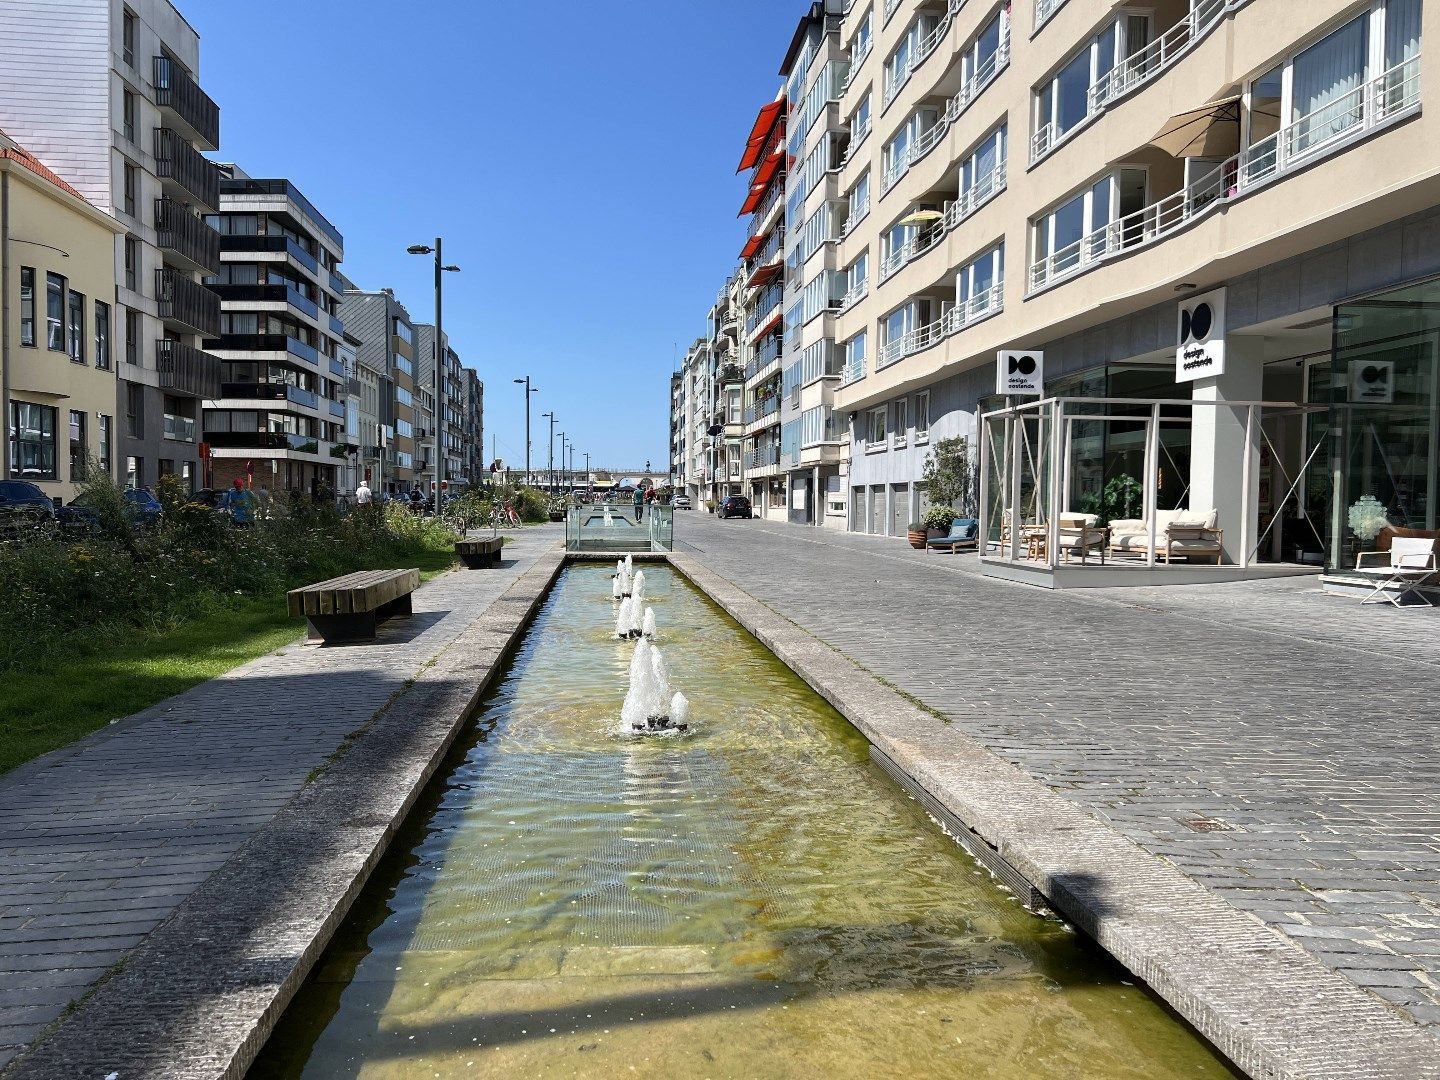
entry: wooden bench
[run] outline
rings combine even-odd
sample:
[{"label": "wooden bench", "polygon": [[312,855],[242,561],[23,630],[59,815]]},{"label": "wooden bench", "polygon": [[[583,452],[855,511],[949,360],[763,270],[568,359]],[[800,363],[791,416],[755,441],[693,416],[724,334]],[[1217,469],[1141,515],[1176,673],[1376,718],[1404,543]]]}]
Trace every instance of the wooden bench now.
[{"label": "wooden bench", "polygon": [[500,566],[503,539],[500,535],[486,538],[459,539],[455,544],[455,552],[465,566],[471,569]]},{"label": "wooden bench", "polygon": [[411,595],[421,582],[418,569],[361,571],[287,592],[288,609],[291,617],[306,617],[308,624],[308,638],[328,642],[354,642],[375,640],[377,623],[397,615],[412,614]]}]

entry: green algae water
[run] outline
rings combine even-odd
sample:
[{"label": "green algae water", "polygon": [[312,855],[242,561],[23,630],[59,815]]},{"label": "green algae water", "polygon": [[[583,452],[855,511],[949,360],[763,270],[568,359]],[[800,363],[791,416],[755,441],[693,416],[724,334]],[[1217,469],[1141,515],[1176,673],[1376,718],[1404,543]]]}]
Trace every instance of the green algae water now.
[{"label": "green algae water", "polygon": [[873,1077],[1144,1078],[1235,1076],[1213,1050],[1096,947],[1056,922],[1035,917],[995,884],[868,760],[865,740],[785,666],[667,566],[644,568],[671,684],[691,699],[691,733],[648,738],[622,735],[619,721],[634,644],[614,640],[610,566],[568,568],[437,783],[421,801],[339,933],[272,1036],[249,1076],[392,1080],[435,1077],[869,1078]]}]

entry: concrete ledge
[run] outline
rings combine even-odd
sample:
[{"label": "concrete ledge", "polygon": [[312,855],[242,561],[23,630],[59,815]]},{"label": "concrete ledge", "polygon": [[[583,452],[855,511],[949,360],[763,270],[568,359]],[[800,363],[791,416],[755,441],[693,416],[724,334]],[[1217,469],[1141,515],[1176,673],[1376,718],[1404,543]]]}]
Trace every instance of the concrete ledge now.
[{"label": "concrete ledge", "polygon": [[1368,1080],[1435,1080],[1440,1077],[1440,1042],[1394,1009],[1329,969],[1259,920],[1239,910],[944,721],[922,709],[831,648],[689,556],[676,553],[670,562],[802,677],[912,779],[991,846],[1062,912],[1141,978],[1247,1074],[1266,1080],[1364,1078]]},{"label": "concrete ledge", "polygon": [[242,1077],[365,884],[415,800],[436,771],[479,698],[528,625],[566,560],[559,551],[542,556],[364,730],[362,735],[137,947],[120,970],[48,1039],[21,1056],[2,1074],[8,1080],[102,1080],[114,1072],[126,1080],[163,1077],[179,1080]]}]

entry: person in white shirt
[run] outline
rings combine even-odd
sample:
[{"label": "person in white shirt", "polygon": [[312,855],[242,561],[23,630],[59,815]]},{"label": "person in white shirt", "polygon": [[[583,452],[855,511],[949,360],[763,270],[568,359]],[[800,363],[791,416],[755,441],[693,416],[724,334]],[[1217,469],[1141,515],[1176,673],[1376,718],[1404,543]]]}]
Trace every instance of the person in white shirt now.
[{"label": "person in white shirt", "polygon": [[355,497],[357,505],[362,506],[367,506],[371,504],[372,500],[372,492],[366,481],[362,480],[355,493]]}]

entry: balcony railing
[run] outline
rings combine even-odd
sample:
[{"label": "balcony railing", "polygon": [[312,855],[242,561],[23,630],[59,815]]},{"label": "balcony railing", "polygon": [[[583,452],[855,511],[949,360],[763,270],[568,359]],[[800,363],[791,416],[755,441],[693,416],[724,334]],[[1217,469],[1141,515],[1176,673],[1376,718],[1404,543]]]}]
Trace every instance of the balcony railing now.
[{"label": "balcony railing", "polygon": [[854,283],[837,302],[836,310],[842,312],[848,309],[865,297],[868,293],[868,279],[863,279]]},{"label": "balcony railing", "polygon": [[764,419],[778,412],[781,400],[780,395],[775,394],[747,407],[744,413],[744,423],[748,425]]},{"label": "balcony railing", "polygon": [[783,300],[783,288],[779,283],[769,286],[756,297],[752,304],[753,309],[746,321],[746,333],[751,334],[770,321]]},{"label": "balcony railing", "polygon": [[207,399],[216,398],[220,387],[220,361],[208,353],[181,342],[168,339],[158,339],[156,343],[155,358],[160,387],[175,394]]},{"label": "balcony railing", "polygon": [[866,374],[865,358],[861,355],[848,359],[841,372],[840,387],[845,387],[864,378]]},{"label": "balcony railing", "polygon": [[189,73],[166,56],[153,57],[153,76],[156,104],[171,113],[188,128],[195,139],[211,151],[219,148],[219,109],[213,100],[202,90]]},{"label": "balcony railing", "polygon": [[861,45],[860,50],[849,57],[849,66],[845,80],[840,89],[839,96],[843,97],[855,80],[860,68],[873,49],[874,37],[873,31]]},{"label": "balcony railing", "polygon": [[153,130],[153,150],[157,175],[164,181],[169,181],[187,194],[194,203],[210,211],[218,210],[220,176],[218,167],[206,159],[181,135],[173,129],[162,127]]},{"label": "balcony railing", "polygon": [[329,444],[322,444],[316,437],[286,432],[224,432],[206,431],[205,439],[212,447],[223,448],[288,450],[301,453],[318,454],[329,452]]},{"label": "balcony railing", "polygon": [[1037,32],[1064,4],[1067,0],[1035,0],[1034,11],[1034,31]]},{"label": "balcony railing", "polygon": [[1120,62],[1091,86],[1087,95],[1086,116],[1062,134],[1052,122],[1038,128],[1031,137],[1030,160],[1032,165],[1041,160],[1063,141],[1119,98],[1168,69],[1207,35],[1226,16],[1244,6],[1250,0],[1193,0],[1193,6],[1186,16],[1155,40]]},{"label": "balcony railing", "polygon": [[229,178],[222,181],[221,189],[224,194],[258,196],[280,196],[286,199],[318,229],[326,235],[338,247],[343,245],[343,236],[290,181],[282,179]]},{"label": "balcony railing", "polygon": [[1420,109],[1420,56],[1414,56],[1233,156],[1177,192],[1091,232],[1035,262],[1029,267],[1028,282],[1032,293],[1114,257],[1174,235],[1202,217],[1314,161],[1343,150],[1381,125],[1390,123]]},{"label": "balcony railing", "polygon": [[949,0],[946,11],[932,31],[919,40],[909,55],[906,66],[887,73],[883,90],[883,106],[887,106],[908,82],[914,73],[935,51],[948,32],[958,11],[963,7],[965,0]]},{"label": "balcony railing", "polygon": [[155,270],[156,292],[160,318],[177,324],[203,336],[217,335],[220,327],[221,307],[220,297],[208,287],[198,284],[184,274],[169,267],[162,267]]},{"label": "balcony railing", "polygon": [[780,462],[780,447],[778,444],[772,447],[765,447],[752,451],[745,456],[745,469],[752,470],[778,466]]},{"label": "balcony railing", "polygon": [[767,222],[773,209],[783,199],[784,191],[784,184],[778,179],[772,182],[770,192],[752,216],[749,232],[749,236],[755,236]]},{"label": "balcony railing", "polygon": [[313,274],[318,276],[319,270],[318,262],[304,247],[288,236],[274,235],[249,236],[245,235],[228,235],[223,238],[223,250],[247,253],[286,253]]},{"label": "balcony railing", "polygon": [[163,413],[162,437],[167,440],[191,443],[195,442],[196,430],[196,422],[194,418],[172,413]]},{"label": "balcony railing", "polygon": [[154,209],[157,246],[191,267],[208,275],[216,274],[220,266],[220,235],[202,219],[171,199],[163,197],[155,200]]},{"label": "balcony railing", "polygon": [[222,300],[240,303],[284,303],[316,320],[320,317],[317,304],[291,285],[283,283],[249,285],[219,284],[212,286]]},{"label": "balcony railing", "polygon": [[266,401],[282,401],[296,404],[318,410],[320,398],[316,392],[292,384],[268,382],[264,383],[222,383],[218,397],[225,399],[232,399]]},{"label": "balcony railing", "polygon": [[205,342],[206,348],[220,351],[286,353],[313,366],[319,366],[319,354],[317,350],[303,341],[285,334],[236,334],[223,334],[217,339],[210,339]]},{"label": "balcony railing", "polygon": [[980,321],[1003,310],[1003,285],[997,284],[950,309],[941,317],[924,326],[916,328],[884,344],[877,354],[875,368],[877,372],[907,357],[927,350],[943,340]]}]

